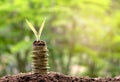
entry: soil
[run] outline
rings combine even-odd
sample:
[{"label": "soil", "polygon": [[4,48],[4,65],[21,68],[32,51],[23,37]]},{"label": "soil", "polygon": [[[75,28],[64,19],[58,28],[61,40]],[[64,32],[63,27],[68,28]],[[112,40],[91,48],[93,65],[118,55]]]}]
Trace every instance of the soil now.
[{"label": "soil", "polygon": [[52,72],[50,72],[50,73],[42,75],[40,74],[34,73],[36,74],[28,73],[20,73],[16,75],[8,75],[0,78],[0,82],[120,82],[120,76],[112,78],[94,78],[86,77],[82,77],[68,76],[63,74]]}]

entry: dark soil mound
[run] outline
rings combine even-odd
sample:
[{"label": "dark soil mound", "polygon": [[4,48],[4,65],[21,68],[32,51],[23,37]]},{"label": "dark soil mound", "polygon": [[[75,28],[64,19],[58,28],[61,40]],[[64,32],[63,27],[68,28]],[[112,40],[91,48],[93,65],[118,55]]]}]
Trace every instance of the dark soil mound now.
[{"label": "dark soil mound", "polygon": [[83,77],[74,77],[61,74],[57,73],[55,73],[51,72],[51,73],[43,75],[39,74],[26,73],[22,73],[15,75],[11,76],[7,76],[0,78],[0,82],[120,82],[120,77],[110,78],[97,78]]}]

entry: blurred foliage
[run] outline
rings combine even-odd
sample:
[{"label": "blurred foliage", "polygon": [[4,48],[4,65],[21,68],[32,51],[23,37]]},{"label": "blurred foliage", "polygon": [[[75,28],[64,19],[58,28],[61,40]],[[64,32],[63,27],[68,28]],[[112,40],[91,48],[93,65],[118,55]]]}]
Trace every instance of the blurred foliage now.
[{"label": "blurred foliage", "polygon": [[31,21],[34,26],[38,29],[40,26],[44,18],[47,17],[47,20],[45,24],[45,27],[42,34],[41,39],[46,41],[48,46],[49,52],[50,58],[49,56],[50,71],[55,71],[70,75],[89,76],[93,77],[102,76],[114,76],[119,75],[120,65],[120,38],[120,0],[64,0],[23,0],[25,1],[19,0],[1,0],[0,3],[0,76],[3,76],[7,74],[15,74],[21,72],[27,72],[31,71],[31,61],[32,43],[35,39],[35,37],[31,30],[28,27],[25,21],[26,18]]}]

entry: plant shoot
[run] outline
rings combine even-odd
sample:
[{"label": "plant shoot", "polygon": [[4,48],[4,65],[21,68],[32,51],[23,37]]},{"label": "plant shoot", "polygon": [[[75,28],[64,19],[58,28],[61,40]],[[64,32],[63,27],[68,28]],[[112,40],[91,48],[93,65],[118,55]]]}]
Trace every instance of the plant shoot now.
[{"label": "plant shoot", "polygon": [[46,19],[46,17],[42,23],[41,28],[40,26],[39,32],[37,32],[32,24],[26,19],[26,21],[29,27],[33,32],[35,36],[37,41],[39,40],[44,26]]}]

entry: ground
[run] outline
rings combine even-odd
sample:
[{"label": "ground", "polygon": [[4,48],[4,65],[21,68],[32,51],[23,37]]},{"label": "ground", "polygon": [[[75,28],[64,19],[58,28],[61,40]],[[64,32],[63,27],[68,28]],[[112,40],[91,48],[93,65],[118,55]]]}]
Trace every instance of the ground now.
[{"label": "ground", "polygon": [[16,75],[8,75],[0,78],[0,82],[120,82],[120,76],[112,78],[95,78],[85,77],[81,77],[69,76],[62,74],[54,72],[50,72],[50,73],[43,75],[39,74],[35,73],[37,74],[29,73],[20,73]]}]

